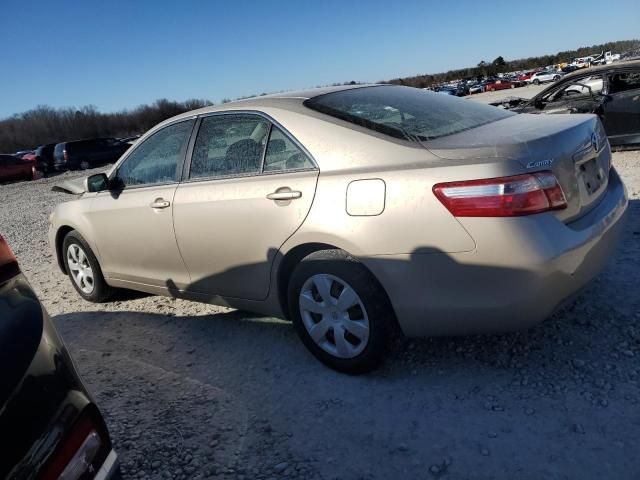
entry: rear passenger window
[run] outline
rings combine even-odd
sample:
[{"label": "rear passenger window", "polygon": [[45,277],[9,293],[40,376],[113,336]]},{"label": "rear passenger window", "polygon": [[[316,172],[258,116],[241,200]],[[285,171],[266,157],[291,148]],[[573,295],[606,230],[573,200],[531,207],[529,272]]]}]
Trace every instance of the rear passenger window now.
[{"label": "rear passenger window", "polygon": [[194,119],[173,124],[161,129],[146,139],[127,157],[122,165],[118,170],[116,177],[123,187],[135,185],[141,185],[165,183],[176,181],[177,167],[185,153],[193,126]]},{"label": "rear passenger window", "polygon": [[274,125],[272,129],[267,147],[264,170],[266,172],[312,168],[314,165],[304,152],[288,137],[277,127]]},{"label": "rear passenger window", "polygon": [[260,173],[263,155],[269,130],[270,123],[262,117],[255,115],[224,115],[203,117],[193,151],[189,178],[202,178],[244,175]]}]

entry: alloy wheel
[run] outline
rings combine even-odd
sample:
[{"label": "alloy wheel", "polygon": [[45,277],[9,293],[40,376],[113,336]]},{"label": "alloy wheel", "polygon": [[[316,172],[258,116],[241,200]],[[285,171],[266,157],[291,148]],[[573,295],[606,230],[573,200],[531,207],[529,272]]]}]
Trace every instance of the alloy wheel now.
[{"label": "alloy wheel", "polygon": [[67,250],[67,262],[69,270],[74,282],[83,293],[90,295],[94,289],[94,274],[86,254],[80,246],[74,243],[72,243]]},{"label": "alloy wheel", "polygon": [[331,355],[341,358],[353,358],[363,352],[369,342],[370,326],[368,316],[363,303],[356,291],[345,281],[333,275],[325,274],[317,274],[307,279],[302,288],[299,295],[299,305],[302,321],[310,337],[318,346]]}]

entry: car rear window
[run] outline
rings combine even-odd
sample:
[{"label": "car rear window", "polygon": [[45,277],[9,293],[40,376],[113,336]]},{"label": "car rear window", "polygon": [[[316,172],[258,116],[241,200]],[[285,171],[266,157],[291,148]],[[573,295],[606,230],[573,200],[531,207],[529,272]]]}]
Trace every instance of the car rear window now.
[{"label": "car rear window", "polygon": [[372,86],[334,92],[314,97],[305,101],[305,105],[312,109],[389,136],[416,142],[426,141],[457,133],[487,124],[516,114],[499,108],[451,96],[439,94],[415,88],[399,86]]}]

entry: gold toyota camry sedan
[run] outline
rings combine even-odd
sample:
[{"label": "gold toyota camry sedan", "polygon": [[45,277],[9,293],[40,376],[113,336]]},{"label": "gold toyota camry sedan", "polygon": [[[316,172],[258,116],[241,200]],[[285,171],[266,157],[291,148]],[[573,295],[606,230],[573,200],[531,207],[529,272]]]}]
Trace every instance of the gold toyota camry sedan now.
[{"label": "gold toyota camry sedan", "polygon": [[59,265],[83,299],[104,302],[117,287],[223,305],[290,319],[304,344],[318,359],[336,370],[353,373],[369,371],[383,359],[395,331],[411,336],[464,334],[519,329],[542,321],[599,273],[614,250],[628,201],[625,188],[611,163],[611,147],[596,115],[521,115],[470,101],[401,86],[370,85],[319,89],[254,98],[190,112],[165,121],[147,133],[108,171],[62,187],[80,197],[57,206],[51,215],[49,238]]}]

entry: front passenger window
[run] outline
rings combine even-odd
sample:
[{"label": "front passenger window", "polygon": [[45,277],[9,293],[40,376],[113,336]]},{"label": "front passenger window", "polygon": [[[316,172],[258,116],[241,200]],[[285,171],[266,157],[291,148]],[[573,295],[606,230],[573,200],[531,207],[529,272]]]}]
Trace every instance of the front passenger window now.
[{"label": "front passenger window", "polygon": [[186,151],[190,136],[195,120],[188,120],[170,125],[161,129],[139,144],[118,169],[116,178],[122,188],[128,186],[167,183],[177,181],[177,167]]}]

